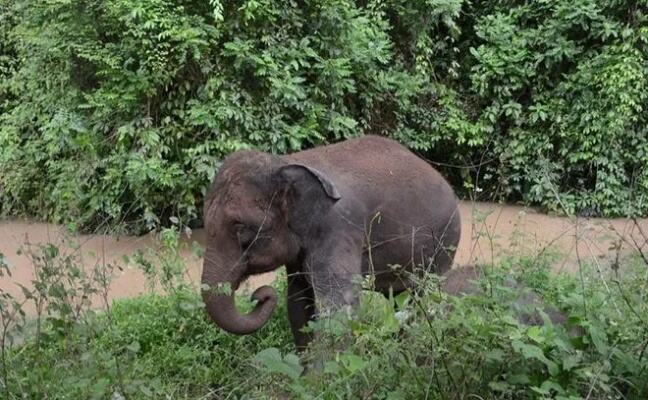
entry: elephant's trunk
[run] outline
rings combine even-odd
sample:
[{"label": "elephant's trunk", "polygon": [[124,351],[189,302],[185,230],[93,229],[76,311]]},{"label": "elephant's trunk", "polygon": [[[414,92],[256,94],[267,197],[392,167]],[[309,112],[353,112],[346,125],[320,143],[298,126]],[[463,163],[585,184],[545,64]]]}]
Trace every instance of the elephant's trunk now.
[{"label": "elephant's trunk", "polygon": [[253,293],[252,298],[258,301],[256,307],[248,314],[240,314],[236,308],[234,298],[234,294],[215,294],[208,291],[203,291],[203,299],[206,305],[207,313],[216,324],[223,329],[231,333],[243,335],[255,332],[259,329],[267,322],[275,308],[277,303],[277,298],[275,290],[269,286],[262,286]]},{"label": "elephant's trunk", "polygon": [[[240,335],[252,333],[261,328],[268,320],[272,314],[277,304],[277,293],[271,286],[263,286],[255,290],[251,298],[257,301],[255,308],[248,314],[240,314],[235,305],[235,291],[244,278],[235,272],[240,266],[234,268],[230,270],[220,268],[221,272],[216,272],[208,266],[214,261],[205,261],[202,278],[202,283],[207,285],[202,292],[203,300],[206,306],[206,310],[211,319],[221,328],[231,333]],[[229,283],[231,287],[230,293],[223,293],[219,285]]]}]

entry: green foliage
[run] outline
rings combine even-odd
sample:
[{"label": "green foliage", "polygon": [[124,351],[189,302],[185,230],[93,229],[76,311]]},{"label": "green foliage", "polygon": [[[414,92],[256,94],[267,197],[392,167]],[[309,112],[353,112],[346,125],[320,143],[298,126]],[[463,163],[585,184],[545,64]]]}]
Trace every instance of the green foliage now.
[{"label": "green foliage", "polygon": [[[548,277],[545,266],[525,260],[532,268],[492,269],[482,283],[490,289],[481,294],[458,298],[445,296],[436,289],[437,283],[433,278],[422,295],[388,300],[376,292],[364,295],[360,312],[351,319],[342,316],[312,325],[320,337],[309,350],[308,359],[316,371],[296,380],[293,371],[278,363],[264,363],[260,367],[275,383],[266,388],[272,398],[316,398],[329,399],[352,398],[393,399],[425,398],[444,399],[454,398],[525,399],[579,399],[583,398],[642,399],[648,394],[646,376],[648,368],[645,351],[648,328],[648,309],[645,302],[646,276],[644,265],[619,280],[619,285],[608,291],[599,277],[588,274],[584,281],[585,293],[581,290],[581,283],[572,276]],[[502,283],[512,274],[522,281],[527,273],[533,274],[534,289],[570,316],[567,327],[552,325],[548,317],[544,326],[527,326],[519,324],[516,308],[505,304],[518,295]],[[399,309],[394,318],[393,307],[396,303]],[[276,354],[272,359],[280,361],[282,355]]]},{"label": "green foliage", "polygon": [[468,2],[461,0],[306,0],[184,1],[80,0],[25,2],[0,0],[0,211],[5,214],[27,214],[91,229],[109,225],[135,231],[168,223],[168,216],[178,216],[184,223],[199,216],[200,200],[224,155],[248,146],[283,153],[366,133],[387,134],[436,161],[465,166],[444,171],[456,185],[494,199],[521,200],[558,211],[608,215],[647,214],[648,208],[647,56],[648,52],[647,5],[643,2],[589,0]]},{"label": "green foliage", "polygon": [[[148,293],[134,299],[123,300],[111,305],[107,296],[111,276],[117,266],[101,265],[87,273],[80,267],[78,251],[63,255],[55,245],[28,245],[21,251],[33,261],[34,279],[30,288],[24,287],[22,300],[0,289],[0,391],[2,399],[33,398],[66,399],[71,398],[110,399],[188,398],[240,396],[250,390],[245,381],[255,378],[251,359],[261,350],[270,347],[286,352],[292,348],[284,302],[278,307],[277,316],[255,335],[245,336],[230,335],[216,328],[206,317],[202,300],[186,279],[186,267],[182,261],[173,257],[180,249],[177,231],[170,229],[161,233],[162,244],[158,255],[166,260],[159,269],[145,270],[159,263],[158,259],[139,255],[136,261],[145,271],[152,288],[163,289],[166,295]],[[94,295],[100,295],[105,306],[98,310],[89,302]],[[11,271],[0,256],[0,278]],[[243,308],[248,311],[252,306],[249,300],[240,299]]]},{"label": "green foliage", "polygon": [[[6,399],[33,398],[147,399],[152,398],[218,399],[225,398],[352,398],[397,399],[418,398],[577,399],[581,398],[644,399],[648,393],[648,298],[648,279],[645,262],[628,263],[607,277],[584,265],[581,277],[550,274],[549,257],[507,259],[499,268],[489,268],[480,283],[484,293],[452,298],[439,290],[439,277],[418,278],[421,289],[415,296],[405,293],[388,297],[366,290],[352,319],[347,313],[333,314],[308,325],[317,338],[302,357],[295,355],[285,302],[281,302],[269,323],[253,335],[235,336],[218,329],[207,317],[200,297],[184,278],[185,266],[173,255],[179,252],[178,230],[170,229],[161,234],[162,245],[157,254],[168,262],[140,255],[136,260],[153,286],[165,292],[109,303],[106,296],[114,265],[87,272],[78,267],[78,253],[63,254],[54,245],[25,246],[23,252],[31,258],[34,268],[33,288],[24,288],[25,302],[0,289],[0,394]],[[570,317],[566,326],[552,325],[547,316],[545,326],[526,326],[518,323],[520,309],[510,301],[519,298],[518,290],[505,283],[513,277]],[[92,294],[105,296],[102,310],[93,309],[87,300]],[[286,274],[281,274],[276,285],[280,293],[285,293]],[[11,272],[0,254],[0,277]],[[237,300],[247,312],[253,304],[244,297]],[[28,305],[37,305],[37,312],[24,313]]]},{"label": "green foliage", "polygon": [[120,398],[136,399],[159,398],[200,398],[207,395],[217,398],[242,395],[249,391],[246,381],[254,378],[254,370],[251,366],[251,359],[262,349],[274,346],[288,352],[291,339],[287,326],[285,309],[280,308],[277,316],[257,334],[243,337],[230,335],[218,329],[206,318],[198,297],[194,292],[182,291],[166,297],[148,295],[116,303],[110,315],[96,315],[85,320],[67,340],[47,341],[40,348],[32,343],[25,345],[18,351],[10,351],[7,362],[10,369],[9,390],[16,398],[49,398],[54,399],[77,398],[109,399]]},{"label": "green foliage", "polygon": [[80,227],[125,221],[152,227],[172,214],[186,220],[197,215],[197,205],[222,156],[234,150],[256,145],[279,153],[332,139],[357,135],[368,122],[364,103],[371,103],[409,83],[388,67],[391,46],[385,22],[361,12],[345,1],[325,2],[301,8],[294,3],[259,1],[216,3],[214,10],[203,2],[175,2],[160,0],[144,3],[118,0],[105,2],[60,2],[15,6],[20,21],[10,33],[16,37],[19,67],[8,83],[17,97],[2,119],[0,167],[6,211],[32,213],[57,220],[74,221]]}]

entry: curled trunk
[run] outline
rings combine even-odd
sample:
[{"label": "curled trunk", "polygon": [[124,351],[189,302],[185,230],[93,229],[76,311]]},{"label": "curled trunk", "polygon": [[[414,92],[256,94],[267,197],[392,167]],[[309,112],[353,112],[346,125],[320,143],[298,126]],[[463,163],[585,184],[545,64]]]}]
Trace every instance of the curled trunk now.
[{"label": "curled trunk", "polygon": [[[258,330],[267,322],[275,308],[277,303],[277,296],[275,290],[269,286],[262,286],[255,291],[252,295],[253,299],[258,301],[254,309],[248,314],[242,314],[236,309],[234,289],[231,294],[214,293],[212,290],[203,290],[203,300],[206,306],[206,310],[211,319],[221,328],[231,333],[240,335],[252,333]],[[204,282],[211,286],[210,282]]]}]

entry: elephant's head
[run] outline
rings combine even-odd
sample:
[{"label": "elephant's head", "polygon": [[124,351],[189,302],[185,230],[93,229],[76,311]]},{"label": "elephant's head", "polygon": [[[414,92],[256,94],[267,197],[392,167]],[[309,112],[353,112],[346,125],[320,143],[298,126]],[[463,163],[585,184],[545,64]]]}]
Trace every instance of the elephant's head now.
[{"label": "elephant's head", "polygon": [[[276,305],[277,299],[275,290],[268,286],[259,287],[251,297],[258,302],[249,314],[240,314],[235,307],[234,291],[249,275],[267,272],[292,262],[298,258],[309,230],[340,196],[336,188],[327,177],[317,170],[300,164],[289,164],[275,156],[256,151],[239,151],[227,157],[219,171],[204,204],[204,223],[206,230],[206,249],[202,275],[203,297],[208,314],[217,325],[229,332],[239,334],[252,333],[264,325],[270,317]],[[222,290],[224,286],[230,286],[229,292]]]}]

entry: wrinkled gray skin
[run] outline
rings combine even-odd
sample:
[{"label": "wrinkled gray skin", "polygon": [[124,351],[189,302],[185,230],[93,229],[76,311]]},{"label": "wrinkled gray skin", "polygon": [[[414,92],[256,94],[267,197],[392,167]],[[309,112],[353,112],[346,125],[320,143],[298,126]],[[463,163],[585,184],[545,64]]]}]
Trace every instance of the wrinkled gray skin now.
[{"label": "wrinkled gray skin", "polygon": [[[358,278],[374,273],[376,291],[398,293],[411,287],[412,283],[389,267],[396,264],[409,271],[419,267],[441,274],[450,268],[460,236],[460,223],[456,197],[449,185],[436,170],[395,141],[375,136],[366,136],[282,157],[256,151],[239,151],[227,157],[215,179],[204,205],[204,222],[208,234],[202,278],[203,287],[215,288],[226,282],[235,290],[248,276],[271,271],[285,264],[288,274],[288,313],[297,348],[302,350],[311,338],[300,330],[314,316],[346,306],[354,307],[359,297]],[[278,300],[274,289],[265,285],[251,295],[258,303],[248,315],[237,312],[233,295],[213,290],[203,290],[203,297],[209,317],[221,328],[234,334],[249,334],[261,328],[271,316]]]}]

